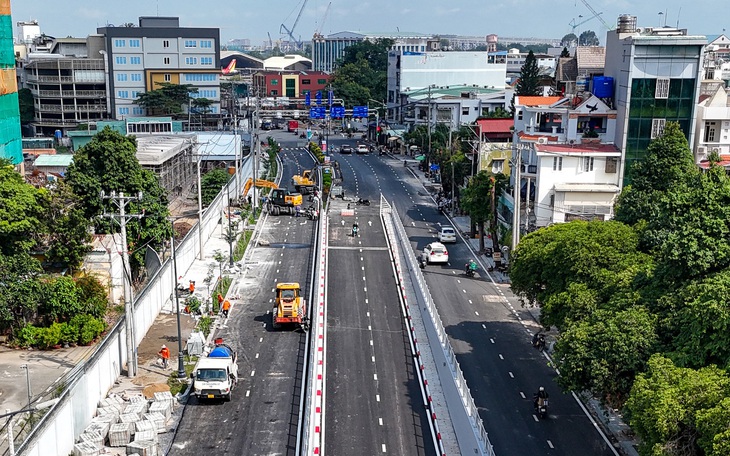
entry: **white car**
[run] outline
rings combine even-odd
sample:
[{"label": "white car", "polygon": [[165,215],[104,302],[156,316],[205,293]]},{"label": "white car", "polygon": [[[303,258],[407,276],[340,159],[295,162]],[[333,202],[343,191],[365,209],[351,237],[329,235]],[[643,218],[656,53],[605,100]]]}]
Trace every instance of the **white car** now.
[{"label": "white car", "polygon": [[357,147],[357,153],[360,154],[367,154],[369,151],[369,149],[367,145],[363,144],[359,144]]},{"label": "white car", "polygon": [[448,263],[449,260],[447,248],[440,242],[433,242],[425,247],[422,254],[422,261],[426,264],[437,263],[441,263],[443,264]]},{"label": "white car", "polygon": [[457,242],[456,230],[452,227],[443,226],[440,230],[438,236],[439,242],[444,243],[453,243]]}]

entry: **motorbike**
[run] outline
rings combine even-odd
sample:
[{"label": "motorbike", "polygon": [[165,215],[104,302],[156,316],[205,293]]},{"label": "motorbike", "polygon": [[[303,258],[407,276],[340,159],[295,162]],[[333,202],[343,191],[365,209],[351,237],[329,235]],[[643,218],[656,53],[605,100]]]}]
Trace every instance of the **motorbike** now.
[{"label": "motorbike", "polygon": [[367,199],[358,198],[357,203],[357,204],[361,205],[368,206],[370,205],[370,201]]},{"label": "motorbike", "polygon": [[359,232],[359,228],[358,225],[353,225],[351,233],[353,238],[357,236]]},{"label": "motorbike", "polygon": [[469,263],[468,262],[465,266],[465,274],[466,276],[471,278],[475,277],[475,273],[476,271],[470,267]]},{"label": "motorbike", "polygon": [[539,398],[537,394],[535,394],[534,401],[534,407],[535,413],[539,418],[543,419],[547,418],[548,414],[548,402],[549,402],[547,398]]},{"label": "motorbike", "polygon": [[540,334],[538,333],[533,336],[532,344],[534,348],[538,349],[538,350],[542,351],[545,349],[546,343],[545,335],[544,334]]},{"label": "motorbike", "polygon": [[314,221],[318,219],[318,211],[312,206],[311,206],[307,208],[305,212],[305,216],[310,220]]},{"label": "motorbike", "polygon": [[299,138],[302,139],[306,139],[306,135],[305,133],[301,133],[300,135],[299,133]]}]

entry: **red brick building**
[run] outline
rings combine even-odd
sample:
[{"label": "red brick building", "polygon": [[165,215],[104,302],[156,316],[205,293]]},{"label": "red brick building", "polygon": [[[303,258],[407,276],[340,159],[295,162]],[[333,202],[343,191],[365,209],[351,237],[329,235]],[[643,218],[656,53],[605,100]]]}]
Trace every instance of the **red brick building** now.
[{"label": "red brick building", "polygon": [[261,92],[263,96],[275,98],[284,97],[291,99],[300,99],[304,100],[306,93],[311,93],[311,98],[314,102],[316,92],[321,91],[323,99],[327,100],[327,89],[331,76],[327,73],[316,71],[296,71],[266,70],[257,72],[253,76],[253,85]]}]

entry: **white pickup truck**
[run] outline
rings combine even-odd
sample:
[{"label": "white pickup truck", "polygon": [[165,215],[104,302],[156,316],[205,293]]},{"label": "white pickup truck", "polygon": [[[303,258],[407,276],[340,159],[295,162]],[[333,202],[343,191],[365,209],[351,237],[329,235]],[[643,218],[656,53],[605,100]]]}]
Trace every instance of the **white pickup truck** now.
[{"label": "white pickup truck", "polygon": [[231,392],[238,379],[237,370],[237,356],[235,351],[227,345],[223,344],[219,344],[205,357],[199,359],[194,371],[193,376],[194,381],[193,388],[193,393],[200,399],[216,399],[221,398],[226,401],[230,401],[231,397]]}]

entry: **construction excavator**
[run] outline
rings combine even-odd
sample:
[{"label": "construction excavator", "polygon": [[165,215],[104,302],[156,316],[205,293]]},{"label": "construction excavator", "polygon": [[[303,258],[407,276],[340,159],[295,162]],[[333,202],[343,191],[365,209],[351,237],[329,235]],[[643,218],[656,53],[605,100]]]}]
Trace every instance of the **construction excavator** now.
[{"label": "construction excavator", "polygon": [[[266,203],[268,211],[271,215],[289,214],[294,216],[297,206],[301,207],[303,202],[302,194],[298,193],[290,193],[288,190],[279,188],[274,182],[261,179],[256,179],[255,186],[258,187],[270,188],[272,190],[266,198]],[[254,184],[253,178],[249,178],[244,185],[243,195],[244,199]]]},{"label": "construction excavator", "polygon": [[292,178],[292,184],[297,191],[303,194],[308,194],[313,193],[317,186],[316,182],[314,179],[316,175],[316,168],[309,170],[305,170],[299,175],[294,175]]}]

